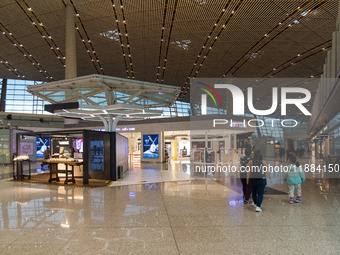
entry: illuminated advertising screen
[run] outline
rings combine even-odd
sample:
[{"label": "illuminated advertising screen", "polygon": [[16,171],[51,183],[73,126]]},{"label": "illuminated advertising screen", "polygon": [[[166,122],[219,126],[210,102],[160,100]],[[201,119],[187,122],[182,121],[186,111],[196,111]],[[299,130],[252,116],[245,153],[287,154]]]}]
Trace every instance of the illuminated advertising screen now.
[{"label": "illuminated advertising screen", "polygon": [[190,141],[181,140],[180,142],[179,140],[178,147],[178,152],[181,157],[190,157]]},{"label": "illuminated advertising screen", "polygon": [[104,141],[90,141],[90,169],[94,171],[104,171]]},{"label": "illuminated advertising screen", "polygon": [[152,134],[154,135],[143,135],[143,158],[159,158],[158,146],[159,144],[159,139],[157,134]]},{"label": "illuminated advertising screen", "polygon": [[83,153],[83,139],[76,139],[75,142],[75,150],[80,153]]},{"label": "illuminated advertising screen", "polygon": [[44,138],[38,137],[36,138],[37,152],[37,157],[40,158],[44,158],[44,151],[48,148],[50,148],[50,138]]}]

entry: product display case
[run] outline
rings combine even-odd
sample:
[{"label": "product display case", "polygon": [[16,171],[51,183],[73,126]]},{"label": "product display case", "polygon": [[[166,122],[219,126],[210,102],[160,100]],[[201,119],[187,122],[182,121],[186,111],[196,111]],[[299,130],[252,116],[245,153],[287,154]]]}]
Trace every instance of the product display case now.
[{"label": "product display case", "polygon": [[[64,183],[66,184],[69,182],[75,183],[74,174],[74,170],[75,166],[79,167],[83,165],[83,160],[77,160],[73,158],[53,158],[49,159],[45,159],[44,162],[45,163],[49,165],[50,175],[50,177],[48,181],[50,184],[53,180],[59,182],[60,180],[59,174],[65,174],[65,179]],[[53,174],[55,174],[55,177],[53,177]],[[61,167],[61,166],[66,166],[62,168]]]},{"label": "product display case", "polygon": [[[13,159],[13,178],[15,179],[19,179],[20,180],[25,178],[23,177],[28,177],[29,180],[31,177],[31,161],[29,158],[29,156],[23,155],[25,156],[21,156],[15,157]],[[27,162],[28,164],[28,168],[29,174],[27,175],[24,174],[24,162]]]}]

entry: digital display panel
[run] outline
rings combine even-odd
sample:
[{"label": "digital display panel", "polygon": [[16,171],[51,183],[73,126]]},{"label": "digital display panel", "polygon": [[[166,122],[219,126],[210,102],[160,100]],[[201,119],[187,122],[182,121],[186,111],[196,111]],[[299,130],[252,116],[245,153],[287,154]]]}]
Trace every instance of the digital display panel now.
[{"label": "digital display panel", "polygon": [[47,148],[50,148],[50,138],[45,138],[37,137],[36,139],[37,151],[36,153],[38,158],[44,158],[44,153]]},{"label": "digital display panel", "polygon": [[83,139],[76,139],[75,142],[75,150],[80,153],[83,153]]},{"label": "digital display panel", "polygon": [[159,158],[159,152],[158,148],[159,142],[159,138],[158,134],[153,134],[151,135],[143,135],[143,158]]},{"label": "digital display panel", "polygon": [[104,141],[90,141],[90,166],[91,170],[96,171],[104,171]]}]

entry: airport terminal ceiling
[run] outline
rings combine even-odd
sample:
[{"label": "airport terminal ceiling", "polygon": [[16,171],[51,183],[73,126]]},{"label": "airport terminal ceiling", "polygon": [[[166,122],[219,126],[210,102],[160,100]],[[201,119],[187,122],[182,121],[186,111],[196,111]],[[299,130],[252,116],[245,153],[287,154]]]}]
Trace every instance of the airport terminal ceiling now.
[{"label": "airport terminal ceiling", "polygon": [[65,73],[65,4],[71,4],[74,9],[76,23],[78,76],[93,74],[101,74],[183,87],[180,100],[186,95],[189,78],[226,77],[274,77],[278,78],[309,77],[319,77],[323,72],[323,66],[327,52],[331,48],[332,34],[336,29],[336,21],[338,14],[338,0],[311,1],[273,0],[233,0],[227,1],[213,0],[71,0],[0,0],[0,78],[26,79],[41,81],[54,81],[64,79]]}]

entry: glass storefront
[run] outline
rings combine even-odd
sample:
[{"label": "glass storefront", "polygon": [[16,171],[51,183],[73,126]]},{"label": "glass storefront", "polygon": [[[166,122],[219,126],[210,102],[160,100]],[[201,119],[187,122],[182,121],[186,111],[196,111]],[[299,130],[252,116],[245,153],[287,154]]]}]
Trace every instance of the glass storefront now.
[{"label": "glass storefront", "polygon": [[[334,118],[330,124],[334,123],[334,127],[332,131],[329,134],[329,147],[330,155],[340,155],[340,121],[339,123],[340,114]],[[333,121],[337,119],[337,123]]]}]

